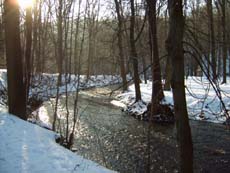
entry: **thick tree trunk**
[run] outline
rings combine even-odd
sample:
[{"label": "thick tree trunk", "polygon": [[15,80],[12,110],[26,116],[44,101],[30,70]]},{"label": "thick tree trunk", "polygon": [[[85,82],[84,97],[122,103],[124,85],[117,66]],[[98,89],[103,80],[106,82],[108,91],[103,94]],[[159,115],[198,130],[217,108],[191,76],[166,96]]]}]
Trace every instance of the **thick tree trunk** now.
[{"label": "thick tree trunk", "polygon": [[162,86],[161,75],[161,70],[160,65],[158,48],[157,33],[156,13],[156,8],[157,0],[147,0],[148,8],[148,14],[149,26],[149,30],[150,40],[149,38],[150,43],[151,61],[153,65],[152,66],[152,104],[151,109],[152,113],[154,113],[153,109],[154,109],[155,104],[159,104],[159,103],[164,97]]},{"label": "thick tree trunk", "polygon": [[140,100],[141,100],[141,95],[140,86],[139,82],[140,82],[138,71],[138,56],[136,51],[135,40],[135,9],[134,0],[130,0],[131,4],[131,11],[130,28],[130,55],[133,62],[134,79],[135,88],[135,92],[136,102]]},{"label": "thick tree trunk", "polygon": [[171,84],[173,92],[174,106],[175,113],[176,117],[177,131],[180,149],[180,172],[187,173],[193,173],[193,148],[188,116],[185,96],[184,77],[184,66],[183,43],[184,24],[182,0],[169,0],[168,2],[170,18],[170,25],[168,37],[166,44],[169,56],[171,60],[172,66],[172,73]]},{"label": "thick tree trunk", "polygon": [[6,48],[7,68],[7,72],[8,94],[8,99],[9,113],[11,113],[25,120],[27,119],[26,112],[26,90],[23,79],[23,70],[22,57],[20,41],[19,18],[19,8],[18,4],[16,0],[5,0],[5,5],[4,3],[5,11],[5,34]]}]

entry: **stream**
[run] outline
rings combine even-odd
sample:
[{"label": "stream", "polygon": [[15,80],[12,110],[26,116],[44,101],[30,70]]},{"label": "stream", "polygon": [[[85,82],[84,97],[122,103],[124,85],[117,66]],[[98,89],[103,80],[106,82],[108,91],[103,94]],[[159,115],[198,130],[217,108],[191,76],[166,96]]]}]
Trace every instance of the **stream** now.
[{"label": "stream", "polygon": [[[174,125],[167,125],[151,124],[137,120],[121,111],[121,109],[110,104],[112,98],[107,95],[114,87],[105,87],[101,88],[96,88],[80,92],[78,105],[80,114],[80,119],[75,137],[74,146],[77,154],[81,155],[85,158],[92,160],[110,169],[123,173],[143,173],[147,172],[160,173],[173,173],[179,172],[178,169],[179,161],[178,146],[176,140],[176,129]],[[190,121],[192,131],[194,147],[194,172],[215,173],[226,173],[230,172],[230,132],[223,126],[224,125],[198,121]],[[69,93],[69,103],[70,109],[73,109],[73,97],[74,93]],[[61,97],[61,104],[65,103],[65,97]]]}]

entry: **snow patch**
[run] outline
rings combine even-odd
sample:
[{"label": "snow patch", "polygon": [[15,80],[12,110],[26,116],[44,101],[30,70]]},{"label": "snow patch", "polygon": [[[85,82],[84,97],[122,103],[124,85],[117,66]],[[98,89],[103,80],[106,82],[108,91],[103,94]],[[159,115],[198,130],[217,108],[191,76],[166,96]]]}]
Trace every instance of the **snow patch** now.
[{"label": "snow patch", "polygon": [[[222,110],[222,106],[214,90],[211,86],[206,78],[196,77],[190,77],[185,81],[186,89],[186,95],[187,107],[190,119],[199,120],[203,120],[216,123],[222,123],[227,120]],[[136,106],[132,107],[130,111],[134,112],[138,115],[142,114],[146,110],[147,105],[151,102],[152,86],[152,82],[148,81],[147,84],[140,83],[142,97],[142,101],[147,103],[139,106],[139,101]],[[135,88],[132,84],[125,93],[120,94],[116,96],[116,101],[112,101],[116,105],[123,108],[125,104],[128,107],[135,102]],[[230,79],[228,79],[228,83],[223,85],[219,86],[221,90],[222,94],[222,98],[226,106],[230,111],[230,100],[229,102],[230,94]],[[165,98],[163,102],[166,104],[173,105],[173,97],[171,91],[164,91]]]},{"label": "snow patch", "polygon": [[55,172],[59,173],[63,172],[90,173],[112,173],[113,171],[107,169],[89,160],[83,158],[66,149],[55,142],[55,133],[42,128],[38,126],[22,120],[12,115],[5,113],[0,113],[0,172],[9,173],[19,172],[23,173],[34,172],[41,172],[46,173]]}]

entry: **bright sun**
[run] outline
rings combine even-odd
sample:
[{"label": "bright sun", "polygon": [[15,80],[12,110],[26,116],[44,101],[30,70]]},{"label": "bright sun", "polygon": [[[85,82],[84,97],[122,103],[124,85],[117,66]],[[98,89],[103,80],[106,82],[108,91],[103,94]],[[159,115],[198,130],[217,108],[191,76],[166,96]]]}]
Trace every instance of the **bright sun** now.
[{"label": "bright sun", "polygon": [[18,2],[20,7],[26,9],[24,8],[32,7],[34,2],[34,0],[18,0]]}]

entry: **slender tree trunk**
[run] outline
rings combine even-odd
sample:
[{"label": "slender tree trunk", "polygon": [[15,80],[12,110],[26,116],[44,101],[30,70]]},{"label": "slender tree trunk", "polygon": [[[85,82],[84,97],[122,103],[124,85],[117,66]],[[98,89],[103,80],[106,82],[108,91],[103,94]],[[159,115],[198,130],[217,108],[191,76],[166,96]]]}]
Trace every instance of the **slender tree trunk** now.
[{"label": "slender tree trunk", "polygon": [[[222,27],[218,27],[217,30],[217,38],[218,42],[216,48],[217,46],[217,76],[221,76],[222,74],[222,65],[221,67],[222,59],[221,55],[222,53],[222,49],[221,51],[222,46],[221,41],[222,43],[221,38],[222,34],[221,29],[223,29],[223,27],[221,28]],[[219,7],[219,3],[216,1],[215,3],[217,11],[217,26],[222,26],[221,11]]]},{"label": "slender tree trunk", "polygon": [[90,76],[92,73],[91,74],[92,68],[91,70],[92,65],[90,64],[92,64],[93,54],[93,32],[92,34],[94,25],[93,22],[90,20],[95,20],[93,19],[88,19],[91,21],[89,21],[88,30],[89,35],[88,42],[88,53],[87,68],[87,80],[88,80]]},{"label": "slender tree trunk", "polygon": [[34,11],[33,14],[33,35],[32,48],[31,63],[32,65],[31,70],[33,74],[36,70],[37,73],[36,60],[37,45],[38,31],[38,2],[35,2],[33,10]]},{"label": "slender tree trunk", "polygon": [[73,47],[74,30],[74,18],[75,6],[75,2],[73,5],[73,8],[71,20],[71,26],[70,33],[71,31],[70,36],[70,49],[69,56],[68,69],[69,77],[68,81],[70,82],[71,78],[71,74],[73,73],[72,67]]},{"label": "slender tree trunk", "polygon": [[211,59],[212,75],[212,79],[215,80],[217,79],[216,68],[216,58],[215,43],[214,25],[213,22],[213,13],[212,0],[207,0],[207,8],[209,20],[209,25],[211,45]]},{"label": "slender tree trunk", "polygon": [[61,0],[59,0],[58,18],[58,37],[57,41],[58,55],[57,59],[58,57],[57,63],[58,61],[58,75],[57,88],[55,104],[54,116],[53,123],[53,129],[55,132],[56,128],[57,111],[59,99],[59,88],[62,82],[62,78],[63,64],[63,1]]},{"label": "slender tree trunk", "polygon": [[222,10],[222,34],[223,38],[222,43],[223,41],[222,46],[223,66],[223,79],[222,83],[226,83],[227,82],[226,79],[226,66],[227,52],[226,37],[226,1],[224,0],[222,0],[221,6]]},{"label": "slender tree trunk", "polygon": [[171,60],[172,66],[172,75],[171,84],[173,93],[174,105],[174,109],[176,117],[177,133],[179,142],[180,150],[180,172],[187,173],[193,173],[193,149],[191,133],[188,116],[185,96],[184,77],[184,65],[183,44],[184,22],[182,0],[168,0],[168,4],[170,19],[170,25],[168,37],[166,44],[169,56]]},{"label": "slender tree trunk", "polygon": [[167,57],[165,71],[166,71],[165,74],[165,81],[164,90],[169,91],[170,91],[171,87],[170,88],[171,84],[170,86],[171,78],[171,70],[172,72],[171,67],[170,59],[171,58]]},{"label": "slender tree trunk", "polygon": [[[199,12],[200,14],[199,2],[196,1],[197,5],[196,3],[196,7],[193,8],[195,8],[194,11],[195,11],[194,18],[193,26],[194,28],[194,36],[196,40],[197,40],[199,36],[198,32],[199,34],[198,30],[199,24]],[[191,69],[193,76],[197,76],[198,64],[197,62],[193,57],[191,61]]]},{"label": "slender tree trunk", "polygon": [[[171,88],[170,81],[171,83],[171,66],[170,59],[167,55],[166,65],[165,67],[164,80],[165,78],[164,90],[169,91]],[[168,31],[168,20],[167,13],[168,15],[167,11],[169,10],[166,10],[165,13],[165,23],[164,21],[165,25],[165,35],[167,35]]]},{"label": "slender tree trunk", "polygon": [[123,87],[123,91],[127,90],[127,82],[125,68],[124,54],[123,47],[123,40],[122,36],[123,30],[122,28],[123,24],[122,17],[120,13],[120,8],[121,8],[119,3],[118,0],[114,0],[116,8],[116,10],[118,21],[118,29],[117,34],[118,40],[119,56],[120,72],[122,79]]},{"label": "slender tree trunk", "polygon": [[147,77],[146,66],[146,61],[144,56],[142,56],[142,63],[144,72],[143,72],[145,84],[147,84],[147,79],[148,81]]},{"label": "slender tree trunk", "polygon": [[31,65],[32,67],[31,60],[31,53],[32,37],[32,12],[31,7],[28,7],[26,10],[26,46],[25,59],[26,65],[25,76],[26,92],[26,96],[28,102],[29,91],[31,75]]},{"label": "slender tree trunk", "polygon": [[18,4],[16,0],[5,0],[4,9],[5,7],[5,35],[6,47],[7,69],[7,73],[8,95],[8,103],[9,113],[13,114],[25,120],[27,119],[26,112],[26,89],[24,83],[23,74],[23,70],[22,57],[20,40],[19,19],[19,8]]},{"label": "slender tree trunk", "polygon": [[131,9],[130,26],[130,55],[133,62],[134,79],[135,88],[135,92],[136,102],[140,100],[141,100],[141,95],[140,86],[139,82],[140,82],[138,71],[138,56],[136,51],[135,40],[135,9],[134,0],[130,0],[131,4]]},{"label": "slender tree trunk", "polygon": [[[79,30],[80,18],[80,14],[81,2],[83,1],[79,1],[78,7],[78,11],[77,18],[75,25],[75,31],[74,40],[75,38],[74,43],[74,57],[73,55],[74,61],[74,73],[76,76],[77,72],[80,72],[78,73],[82,72],[77,69],[79,62],[77,61],[78,59],[78,52],[77,50],[78,46]],[[86,5],[86,10],[84,11],[86,11],[88,7]],[[84,27],[85,25],[85,20],[84,21]],[[84,29],[83,32],[85,32]],[[84,18],[85,19],[85,15]]]},{"label": "slender tree trunk", "polygon": [[41,74],[42,72],[42,67],[41,52],[41,43],[42,39],[41,41],[42,29],[42,13],[41,15],[42,11],[41,13],[42,2],[40,0],[38,8],[38,14],[37,18],[38,16],[37,23],[37,36],[36,34],[37,38],[36,42],[37,46],[36,44],[37,47],[35,48],[36,52],[36,60],[37,72]]}]

